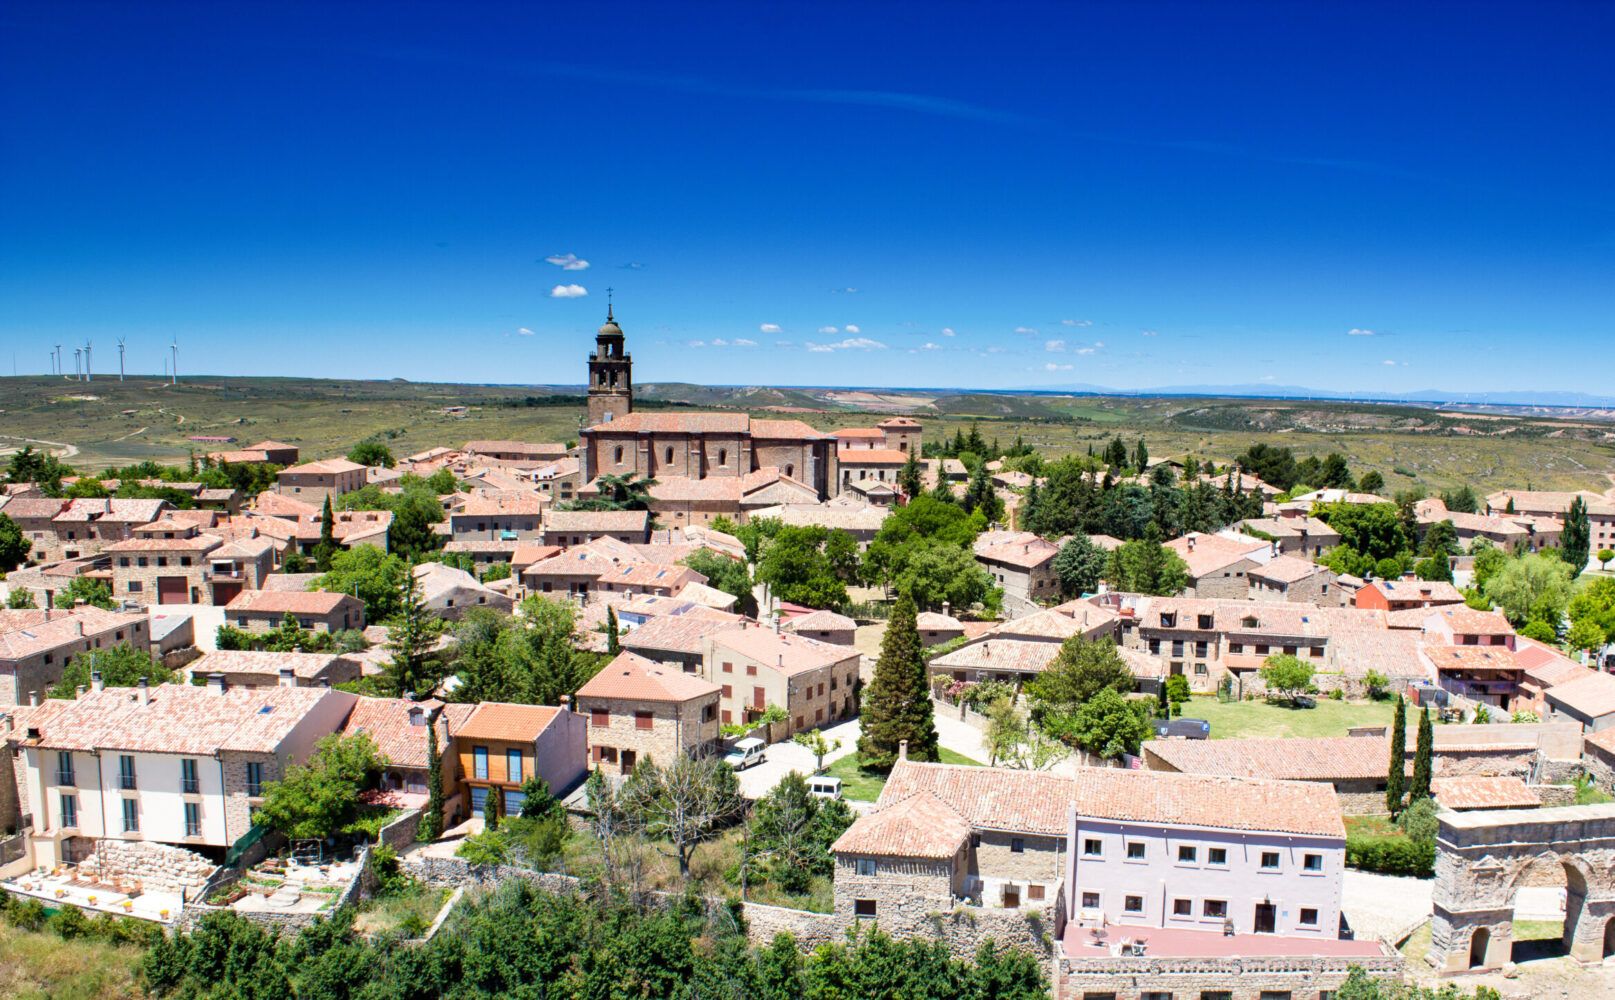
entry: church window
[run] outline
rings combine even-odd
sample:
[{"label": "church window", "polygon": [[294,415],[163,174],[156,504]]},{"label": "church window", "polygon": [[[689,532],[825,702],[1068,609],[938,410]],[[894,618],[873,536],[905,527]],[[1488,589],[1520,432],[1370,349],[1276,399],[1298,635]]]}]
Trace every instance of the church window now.
[{"label": "church window", "polygon": [[664,453],[664,462],[671,463],[674,459],[674,448],[671,446],[666,446]]},{"label": "church window", "polygon": [[720,448],[718,452],[718,466],[727,466],[727,450]]},{"label": "church window", "polygon": [[794,465],[789,463],[785,466],[785,475],[788,477],[794,477]]},{"label": "church window", "polygon": [[620,445],[614,448],[614,460],[616,464],[621,464],[623,460],[623,449]]}]

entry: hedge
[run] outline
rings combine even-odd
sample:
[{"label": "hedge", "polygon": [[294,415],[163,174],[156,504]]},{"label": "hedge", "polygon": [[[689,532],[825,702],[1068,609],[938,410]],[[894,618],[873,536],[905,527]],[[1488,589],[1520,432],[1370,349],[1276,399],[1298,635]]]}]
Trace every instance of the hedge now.
[{"label": "hedge", "polygon": [[1348,867],[1380,874],[1428,877],[1434,874],[1435,846],[1434,841],[1417,841],[1400,834],[1382,835],[1360,834],[1347,837],[1346,846],[1346,862]]}]

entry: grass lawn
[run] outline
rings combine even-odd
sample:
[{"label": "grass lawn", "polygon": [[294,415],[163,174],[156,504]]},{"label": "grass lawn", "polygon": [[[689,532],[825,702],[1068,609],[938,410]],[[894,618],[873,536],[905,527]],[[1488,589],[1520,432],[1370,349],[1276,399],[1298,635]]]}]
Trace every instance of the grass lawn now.
[{"label": "grass lawn", "polygon": [[1345,736],[1350,726],[1389,725],[1394,719],[1394,702],[1338,701],[1320,697],[1312,708],[1297,708],[1282,704],[1271,704],[1263,700],[1224,703],[1211,696],[1194,697],[1184,708],[1183,716],[1204,719],[1211,723],[1211,738],[1266,737],[1314,737]]},{"label": "grass lawn", "polygon": [[1528,920],[1515,920],[1512,926],[1512,941],[1557,941],[1562,938],[1564,931],[1563,921]]},{"label": "grass lawn", "polygon": [[141,996],[137,980],[137,967],[143,952],[137,947],[80,939],[65,941],[50,931],[32,932],[0,924],[0,996],[16,1000],[109,1000]]},{"label": "grass lawn", "polygon": [[1402,835],[1403,831],[1387,816],[1364,815],[1343,817],[1348,838],[1355,834],[1379,836],[1390,836]]},{"label": "grass lawn", "polygon": [[1415,929],[1400,949],[1407,963],[1411,967],[1423,968],[1423,963],[1431,945],[1432,939],[1432,928],[1431,923],[1427,921]]},{"label": "grass lawn", "polygon": [[436,889],[414,882],[408,890],[364,900],[357,915],[355,925],[358,930],[365,933],[379,934],[403,929],[407,936],[417,936],[425,932],[452,891],[446,888]]},{"label": "grass lawn", "polygon": [[[828,775],[842,779],[844,798],[863,801],[876,801],[887,779],[886,775],[863,771],[860,767],[858,755],[854,753],[840,759],[829,766],[826,771]],[[940,747],[940,763],[979,766],[981,762]]]}]

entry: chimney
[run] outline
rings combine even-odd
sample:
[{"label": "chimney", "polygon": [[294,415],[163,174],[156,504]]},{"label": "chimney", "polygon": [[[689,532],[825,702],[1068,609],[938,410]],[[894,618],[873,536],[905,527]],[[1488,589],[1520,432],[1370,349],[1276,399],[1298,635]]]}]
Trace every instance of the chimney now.
[{"label": "chimney", "polygon": [[92,671],[91,676],[91,687],[94,692],[101,692],[104,688],[104,680],[101,671]]},{"label": "chimney", "polygon": [[83,698],[87,691],[86,685],[77,685],[75,693],[75,698]]},{"label": "chimney", "polygon": [[1271,555],[1277,558],[1280,554],[1280,546],[1278,541],[1274,540],[1271,544]]},{"label": "chimney", "polygon": [[278,680],[279,686],[286,687],[297,687],[295,672],[292,668],[286,667],[279,670]]},{"label": "chimney", "polygon": [[781,616],[777,614],[773,617],[773,622],[775,634],[779,634],[781,629]]},{"label": "chimney", "polygon": [[906,761],[908,757],[908,740],[905,739],[900,741],[898,755],[898,759],[901,761]]},{"label": "chimney", "polygon": [[951,617],[951,604],[946,600],[942,602],[941,609],[942,616]]},{"label": "chimney", "polygon": [[31,690],[28,694],[28,705],[31,707],[38,707],[39,698],[38,697],[38,690]]},{"label": "chimney", "polygon": [[425,713],[423,708],[418,705],[411,705],[408,709],[408,724],[413,727],[425,726]]},{"label": "chimney", "polygon": [[1195,535],[1191,534],[1186,536],[1185,535],[1188,552],[1194,552],[1196,541]]},{"label": "chimney", "polygon": [[783,670],[783,653],[779,653],[777,656],[777,668]]},{"label": "chimney", "polygon": [[571,712],[571,695],[562,695],[559,700],[559,707],[562,712]]},{"label": "chimney", "polygon": [[150,703],[150,692],[149,679],[146,677],[141,677],[138,682],[137,688],[138,694],[138,700],[141,705],[146,705]]},{"label": "chimney", "polygon": [[224,673],[216,672],[207,674],[207,686],[210,691],[217,695],[223,695],[227,688],[225,677]]},{"label": "chimney", "polygon": [[329,676],[320,678],[319,683],[319,687],[325,689],[330,689],[332,686]]}]

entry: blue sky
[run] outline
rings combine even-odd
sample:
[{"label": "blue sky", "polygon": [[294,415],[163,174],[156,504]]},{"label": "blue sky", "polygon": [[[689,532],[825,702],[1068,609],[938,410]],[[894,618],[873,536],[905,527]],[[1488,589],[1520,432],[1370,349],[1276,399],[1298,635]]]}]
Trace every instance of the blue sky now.
[{"label": "blue sky", "polygon": [[658,4],[488,5],[10,3],[0,7],[0,364],[42,372],[50,344],[93,340],[99,369],[126,335],[132,369],[161,370],[162,345],[179,336],[182,371],[514,382],[581,382],[583,358],[612,286],[641,381],[999,387],[1091,383],[1122,387],[1280,382],[1334,389],[1563,389],[1605,392],[1615,305],[1614,6],[1605,5]]}]

